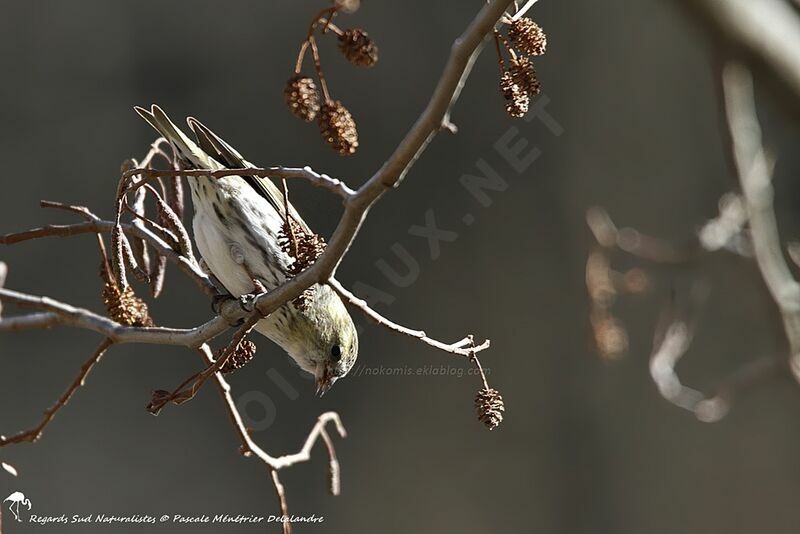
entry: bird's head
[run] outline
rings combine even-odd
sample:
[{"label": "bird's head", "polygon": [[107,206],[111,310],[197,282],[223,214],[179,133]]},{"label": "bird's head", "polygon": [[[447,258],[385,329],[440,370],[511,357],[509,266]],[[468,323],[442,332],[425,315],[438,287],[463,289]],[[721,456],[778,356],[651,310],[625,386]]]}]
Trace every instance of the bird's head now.
[{"label": "bird's head", "polygon": [[358,335],[352,319],[340,297],[328,286],[313,286],[313,298],[309,298],[298,314],[292,329],[293,339],[286,349],[301,368],[315,376],[317,389],[317,393],[321,395],[328,391],[335,381],[347,375],[355,363],[358,355]]}]

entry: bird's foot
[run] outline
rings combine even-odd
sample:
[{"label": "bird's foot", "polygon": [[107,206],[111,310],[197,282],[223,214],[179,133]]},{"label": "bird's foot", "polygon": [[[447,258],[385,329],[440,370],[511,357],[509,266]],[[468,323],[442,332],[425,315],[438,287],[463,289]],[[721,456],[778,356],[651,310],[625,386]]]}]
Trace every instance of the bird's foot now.
[{"label": "bird's foot", "polygon": [[238,298],[240,307],[244,312],[251,313],[255,310],[255,301],[258,295],[257,293],[248,293],[250,294],[243,295]]},{"label": "bird's foot", "polygon": [[[212,298],[211,306],[214,313],[221,316],[223,315],[223,307],[226,302],[231,301],[238,301],[244,310],[241,299],[244,297],[237,298],[227,293],[219,293]],[[234,327],[240,326],[244,323],[244,319],[242,318],[234,322],[229,322],[229,326]]]},{"label": "bird's foot", "polygon": [[256,301],[259,297],[267,292],[266,288],[261,282],[256,279],[253,279],[254,287],[254,291],[239,297],[239,301],[241,309],[248,313],[255,311],[255,305]]}]

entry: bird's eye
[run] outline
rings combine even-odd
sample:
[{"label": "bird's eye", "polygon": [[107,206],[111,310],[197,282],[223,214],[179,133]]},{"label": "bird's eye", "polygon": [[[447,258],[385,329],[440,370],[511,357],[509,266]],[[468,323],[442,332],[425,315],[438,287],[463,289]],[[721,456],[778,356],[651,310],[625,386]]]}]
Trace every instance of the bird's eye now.
[{"label": "bird's eye", "polygon": [[334,361],[338,362],[340,359],[342,354],[341,347],[337,344],[338,345],[333,345],[331,349],[331,355]]}]

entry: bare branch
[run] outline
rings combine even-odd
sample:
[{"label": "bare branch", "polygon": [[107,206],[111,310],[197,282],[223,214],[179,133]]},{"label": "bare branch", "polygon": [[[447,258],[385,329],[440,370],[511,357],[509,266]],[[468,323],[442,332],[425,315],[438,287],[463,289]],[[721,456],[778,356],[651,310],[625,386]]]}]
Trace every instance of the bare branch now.
[{"label": "bare branch", "polygon": [[538,0],[528,0],[511,18],[511,20],[515,21],[521,18],[532,8],[534,4],[538,2]]},{"label": "bare branch", "polygon": [[689,348],[693,335],[693,328],[685,321],[677,319],[668,325],[661,341],[655,345],[650,361],[650,373],[661,395],[668,401],[676,406],[691,412],[702,422],[717,422],[727,414],[735,394],[775,374],[786,367],[786,358],[763,357],[739,368],[719,381],[705,392],[694,389],[683,384],[675,369],[678,362]]},{"label": "bare branch", "polygon": [[[120,325],[112,320],[85,309],[75,307],[47,297],[40,297],[0,288],[0,300],[16,304],[24,307],[52,312],[58,317],[58,324],[95,331],[110,339],[115,343],[133,343],[175,345],[195,348],[230,328],[230,321],[234,321],[245,313],[234,303],[223,306],[222,314],[197,327],[189,329],[158,327],[133,327]],[[231,313],[226,312],[230,309]]]},{"label": "bare branch", "polygon": [[204,370],[189,377],[170,393],[159,391],[148,406],[148,410],[156,416],[164,406],[171,402],[178,405],[193,399],[204,383],[213,375],[220,372],[224,365],[232,356],[237,347],[252,330],[260,319],[259,317],[250,317],[237,331],[221,355],[212,363],[207,366]]},{"label": "bare branch", "polygon": [[229,176],[250,176],[280,178],[304,178],[316,186],[324,188],[344,198],[352,197],[357,193],[340,180],[327,175],[318,173],[308,166],[301,168],[294,168],[277,166],[266,168],[252,167],[233,169],[223,169],[214,171],[199,169],[183,169],[179,170],[173,169],[166,170],[162,169],[138,168],[127,170],[121,177],[126,180],[134,176],[141,176],[149,178],[163,177],[193,176],[218,178]]},{"label": "bare branch", "polygon": [[31,429],[19,433],[9,437],[0,436],[0,448],[13,443],[29,442],[34,443],[40,439],[45,428],[53,419],[58,411],[66,405],[78,388],[84,385],[86,378],[108,349],[114,343],[110,340],[106,339],[99,346],[88,360],[82,366],[79,373],[62,396],[57,401],[53,406],[46,410],[40,423]]},{"label": "bare branch", "polygon": [[[197,263],[178,253],[161,238],[148,229],[140,225],[132,224],[122,224],[123,231],[146,241],[163,256],[173,263],[192,279],[207,295],[213,296],[218,293],[206,274]],[[0,244],[13,244],[44,237],[67,237],[91,233],[111,233],[114,228],[114,222],[101,220],[89,212],[93,218],[89,221],[67,225],[50,225],[21,232],[7,234],[0,236]],[[85,208],[74,206],[63,206],[72,211]]]},{"label": "bare branch", "polygon": [[747,56],[767,66],[795,96],[795,100],[800,99],[800,17],[795,9],[785,0],[693,0],[686,1],[682,0],[678,3],[694,9],[723,38],[745,52]]},{"label": "bare branch", "polygon": [[791,367],[796,378],[800,381],[800,285],[792,276],[783,253],[772,203],[774,193],[771,183],[771,167],[761,143],[761,131],[756,114],[751,74],[742,65],[731,63],[725,66],[723,73],[723,86],[726,114],[732,141],[735,162],[746,205],[755,258],[765,282],[782,315],[791,354]]},{"label": "bare branch", "polygon": [[634,228],[627,227],[619,228],[614,224],[609,215],[603,208],[594,207],[587,210],[586,221],[598,244],[605,248],[617,248],[633,256],[656,263],[673,264],[681,264],[694,260],[702,250],[695,239],[684,245],[677,247],[664,240],[643,234]]},{"label": "bare branch", "polygon": [[[243,455],[248,457],[254,455],[267,465],[270,469],[279,470],[309,460],[311,450],[320,436],[321,430],[329,423],[333,423],[340,437],[344,438],[348,435],[337,413],[333,412],[326,412],[319,416],[315,425],[309,434],[301,450],[293,454],[277,457],[271,456],[258,446],[252,439],[230,393],[231,388],[221,373],[217,372],[214,376],[218,389],[222,397],[232,423],[241,441],[241,451]],[[206,344],[198,349],[208,365],[214,365],[216,361],[211,350]]]},{"label": "bare branch", "polygon": [[53,326],[57,326],[61,324],[61,318],[57,313],[36,313],[23,316],[0,319],[0,331],[5,332],[15,332],[29,330],[42,329],[49,328]]},{"label": "bare branch", "polygon": [[329,458],[329,491],[334,496],[339,496],[341,491],[340,474],[340,466],[333,441],[332,440],[325,427],[321,427],[320,434],[325,444]]},{"label": "bare branch", "polygon": [[[279,503],[281,513],[284,518],[288,518],[288,505],[285,492],[285,489],[281,481],[277,470],[269,469],[270,473]],[[282,524],[282,528],[283,534],[291,534],[292,530],[290,521],[284,521]]]},{"label": "bare branch", "polygon": [[449,344],[430,338],[423,330],[415,330],[405,327],[386,318],[368,306],[364,300],[357,297],[334,279],[327,282],[346,302],[360,310],[369,318],[378,324],[387,328],[392,331],[412,337],[440,350],[453,354],[472,358],[473,354],[489,348],[491,340],[486,340],[480,346],[470,347],[471,336],[466,337],[454,343]]}]

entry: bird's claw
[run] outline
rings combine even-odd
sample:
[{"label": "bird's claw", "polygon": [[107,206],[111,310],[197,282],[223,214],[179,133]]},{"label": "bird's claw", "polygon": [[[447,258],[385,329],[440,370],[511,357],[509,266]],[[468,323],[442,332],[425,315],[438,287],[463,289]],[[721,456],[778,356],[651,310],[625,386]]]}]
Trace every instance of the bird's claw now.
[{"label": "bird's claw", "polygon": [[255,305],[257,298],[268,291],[261,281],[256,278],[251,276],[254,287],[254,291],[248,294],[243,295],[239,297],[240,308],[248,314],[257,310]]},{"label": "bird's claw", "polygon": [[258,295],[257,293],[250,293],[239,297],[239,302],[240,308],[244,311],[248,313],[252,313],[255,308],[255,301]]}]

